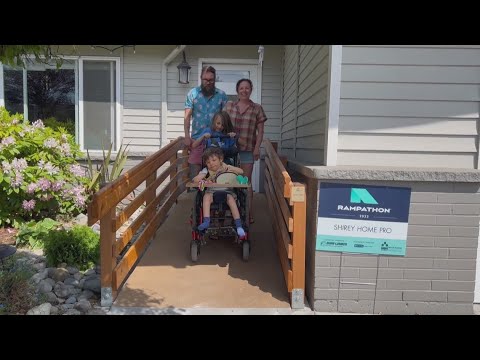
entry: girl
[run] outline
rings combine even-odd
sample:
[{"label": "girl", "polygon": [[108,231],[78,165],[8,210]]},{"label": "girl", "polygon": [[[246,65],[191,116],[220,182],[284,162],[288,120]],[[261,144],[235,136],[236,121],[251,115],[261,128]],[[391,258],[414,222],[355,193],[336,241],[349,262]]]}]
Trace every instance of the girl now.
[{"label": "girl", "polygon": [[[198,138],[198,139],[193,142],[192,149],[202,145],[206,147],[218,147],[222,149],[227,157],[228,151],[236,146],[236,133],[234,132],[234,128],[229,115],[226,111],[218,111],[212,119],[211,127],[204,130]],[[219,138],[225,135],[231,136],[228,138]],[[239,139],[239,144],[244,144],[244,141]]]}]

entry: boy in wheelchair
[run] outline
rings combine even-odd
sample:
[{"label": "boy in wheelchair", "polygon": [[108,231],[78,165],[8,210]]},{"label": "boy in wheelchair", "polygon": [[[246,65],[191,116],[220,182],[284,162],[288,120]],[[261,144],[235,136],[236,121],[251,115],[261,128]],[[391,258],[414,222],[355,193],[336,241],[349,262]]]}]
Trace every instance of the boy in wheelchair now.
[{"label": "boy in wheelchair", "polygon": [[[210,213],[211,205],[214,201],[222,203],[226,200],[232,215],[236,229],[237,234],[240,239],[245,237],[245,231],[242,226],[242,222],[237,204],[237,194],[231,188],[225,187],[210,187],[205,190],[202,201],[203,215],[203,222],[196,228],[202,232],[208,229],[210,225]],[[204,164],[206,165],[192,181],[196,184],[200,184],[200,188],[203,181],[214,183],[220,174],[231,173],[238,175],[244,174],[241,168],[231,165],[225,163],[222,149],[218,147],[209,147],[204,152],[202,158]]]}]

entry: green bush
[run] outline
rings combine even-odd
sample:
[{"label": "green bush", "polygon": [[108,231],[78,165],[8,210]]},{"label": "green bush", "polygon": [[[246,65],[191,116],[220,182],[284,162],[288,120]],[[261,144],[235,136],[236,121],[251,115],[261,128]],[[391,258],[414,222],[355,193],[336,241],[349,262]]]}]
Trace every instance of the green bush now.
[{"label": "green bush", "polygon": [[18,246],[28,246],[32,248],[44,248],[44,239],[46,235],[60,225],[61,223],[49,218],[46,218],[38,222],[32,221],[20,225],[19,231],[17,235],[16,244]]},{"label": "green bush", "polygon": [[56,266],[60,263],[64,262],[71,266],[75,266],[82,270],[90,268],[99,263],[100,255],[100,238],[98,234],[93,231],[90,227],[83,225],[76,225],[70,230],[50,231],[44,240],[44,253],[46,257],[48,266]]},{"label": "green bush", "polygon": [[38,304],[38,300],[35,295],[35,288],[30,279],[35,272],[31,265],[29,265],[24,262],[16,262],[19,256],[15,256],[7,260],[0,270],[0,314],[24,314],[33,307]]},{"label": "green bush", "polygon": [[61,131],[60,128],[64,129],[65,131],[74,137],[75,135],[75,121],[71,119],[67,119],[65,122],[57,121],[55,117],[52,117],[48,118],[43,121],[44,125],[51,128],[56,131]]},{"label": "green bush", "polygon": [[20,114],[10,115],[6,108],[0,107],[0,226],[7,224],[16,226],[31,219],[38,220],[48,217],[55,218],[59,214],[67,214],[71,216],[75,216],[84,211],[90,195],[85,191],[89,180],[86,176],[85,170],[75,161],[81,154],[73,136],[67,133],[61,128],[57,131],[45,126],[42,121],[38,120],[31,124]]}]

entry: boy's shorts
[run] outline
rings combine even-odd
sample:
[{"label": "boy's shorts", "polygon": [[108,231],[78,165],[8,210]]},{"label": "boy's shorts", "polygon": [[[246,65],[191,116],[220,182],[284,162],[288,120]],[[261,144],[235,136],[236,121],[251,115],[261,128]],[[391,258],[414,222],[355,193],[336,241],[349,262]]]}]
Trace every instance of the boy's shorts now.
[{"label": "boy's shorts", "polygon": [[253,152],[249,151],[241,151],[239,152],[240,164],[253,164],[254,162]]},{"label": "boy's shorts", "polygon": [[190,150],[189,158],[188,159],[188,163],[191,164],[201,165],[202,163],[203,146],[197,146],[197,147]]},{"label": "boy's shorts", "polygon": [[219,188],[208,188],[204,191],[207,193],[211,193],[213,194],[218,191],[224,191],[228,194],[232,195],[235,200],[237,199],[237,196],[235,192],[231,190],[227,189]]}]

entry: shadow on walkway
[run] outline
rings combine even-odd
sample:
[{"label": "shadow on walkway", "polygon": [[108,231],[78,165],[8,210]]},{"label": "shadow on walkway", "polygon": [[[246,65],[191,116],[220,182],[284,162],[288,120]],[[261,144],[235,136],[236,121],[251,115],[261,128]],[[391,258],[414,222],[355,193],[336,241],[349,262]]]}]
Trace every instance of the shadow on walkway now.
[{"label": "shadow on walkway", "polygon": [[118,307],[149,307],[182,309],[183,308],[289,308],[289,298],[277,254],[265,194],[255,194],[253,202],[256,222],[251,226],[250,237],[252,244],[249,262],[242,261],[241,247],[228,239],[210,240],[201,250],[198,262],[194,264],[190,258],[191,227],[189,221],[194,194],[185,193],[180,196],[178,204],[171,210],[170,215],[160,229],[138,265],[128,279],[114,304]]}]

